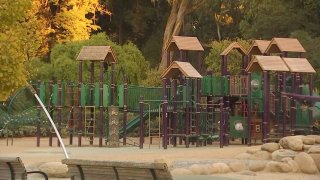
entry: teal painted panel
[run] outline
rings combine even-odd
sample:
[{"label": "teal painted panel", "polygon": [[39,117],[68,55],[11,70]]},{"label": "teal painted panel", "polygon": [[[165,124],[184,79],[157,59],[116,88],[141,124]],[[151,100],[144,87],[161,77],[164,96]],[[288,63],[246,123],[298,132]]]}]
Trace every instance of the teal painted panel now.
[{"label": "teal painted panel", "polygon": [[124,100],[124,85],[122,84],[118,86],[118,93],[119,103],[119,107],[123,108]]},{"label": "teal painted panel", "polygon": [[106,107],[107,107],[111,105],[111,100],[110,91],[111,93],[110,87],[106,84],[104,84],[103,87],[103,106]]},{"label": "teal painted panel", "polygon": [[94,86],[94,104],[97,108],[98,107],[100,106],[99,102],[100,96],[100,94],[99,89],[100,91],[99,83],[95,83]]},{"label": "teal painted panel", "polygon": [[[230,127],[229,125],[230,129],[229,128],[230,132],[230,137],[233,138],[247,138],[248,136],[248,128],[247,117],[235,116],[230,116]],[[242,131],[238,131],[235,129],[235,125],[237,122],[241,122],[243,126],[244,129]]]}]

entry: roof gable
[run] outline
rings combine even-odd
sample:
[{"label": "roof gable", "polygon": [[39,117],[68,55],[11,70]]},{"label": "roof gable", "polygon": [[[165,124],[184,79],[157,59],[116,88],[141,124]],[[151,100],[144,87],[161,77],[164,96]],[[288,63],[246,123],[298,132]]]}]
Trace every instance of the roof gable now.
[{"label": "roof gable", "polygon": [[267,71],[278,71],[280,72],[289,71],[288,67],[287,66],[284,62],[280,56],[260,56],[258,55],[253,57],[255,58],[251,61],[246,69],[246,71],[252,72]]},{"label": "roof gable", "polygon": [[171,64],[164,72],[161,76],[163,78],[172,78],[176,77],[181,74],[186,77],[191,78],[202,78],[202,77],[196,69],[188,62],[173,61]]},{"label": "roof gable", "polygon": [[246,55],[246,51],[238,42],[234,42],[230,44],[220,55],[227,55],[234,49],[239,50],[237,51],[243,55]]},{"label": "roof gable", "polygon": [[252,44],[247,53],[249,56],[249,54],[252,55],[262,55],[264,53],[271,41],[267,40],[254,40]]},{"label": "roof gable", "polygon": [[306,52],[302,45],[301,44],[297,39],[293,38],[273,38],[268,46],[265,51],[265,53],[269,54],[272,53],[292,52]]},{"label": "roof gable", "polygon": [[177,36],[172,36],[171,40],[170,40],[168,45],[167,46],[166,50],[168,50],[168,49],[172,51],[175,50],[179,50],[196,51],[204,51],[203,47],[202,46],[197,37],[178,36]]},{"label": "roof gable", "polygon": [[111,47],[109,46],[83,46],[81,50],[76,59],[79,60],[99,61],[114,62],[116,62],[116,58],[114,53]]}]

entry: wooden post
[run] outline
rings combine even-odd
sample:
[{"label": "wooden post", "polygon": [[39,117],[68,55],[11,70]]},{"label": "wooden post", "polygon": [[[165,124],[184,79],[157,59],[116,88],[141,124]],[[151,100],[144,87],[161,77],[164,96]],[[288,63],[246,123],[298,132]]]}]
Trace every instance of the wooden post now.
[{"label": "wooden post", "polygon": [[140,109],[139,112],[140,119],[139,134],[140,139],[139,142],[139,148],[142,149],[143,149],[144,137],[144,123],[143,119],[144,109],[143,96],[140,96],[139,109]]},{"label": "wooden post", "polygon": [[[62,116],[62,85],[61,80],[58,80],[58,107],[57,105],[58,113],[58,126],[57,128],[59,133],[61,134],[61,130]],[[60,148],[60,142],[58,139],[58,145]]]},{"label": "wooden post", "polygon": [[[284,138],[286,134],[285,135],[286,121],[286,115],[285,111],[286,113],[285,107],[286,109],[286,102],[284,101],[282,101],[282,105],[283,113],[282,111],[283,116],[282,129],[282,134]],[[286,92],[286,74],[284,71],[282,74],[282,92]],[[283,100],[285,100],[284,97]],[[280,97],[281,99],[281,94]]]},{"label": "wooden post", "polygon": [[[38,119],[37,124],[37,129],[36,133],[37,137],[37,147],[40,147],[40,141],[41,131],[40,129],[41,121],[40,117],[41,107],[38,101],[37,104],[37,115]],[[39,80],[37,84],[37,93],[40,97],[40,87],[41,81]]]},{"label": "wooden post", "polygon": [[114,76],[115,70],[115,64],[113,61],[111,64],[111,105],[113,105],[114,107],[115,103],[114,105],[115,91],[115,82],[114,78],[115,74]]},{"label": "wooden post", "polygon": [[220,148],[223,148],[224,142],[224,122],[225,124],[224,115],[224,108],[223,97],[221,97],[220,100],[220,129],[219,133],[220,139],[219,137],[220,141]]},{"label": "wooden post", "polygon": [[[173,82],[173,102],[174,100],[173,105],[173,123],[172,121],[173,134],[177,134],[177,102],[175,101],[179,100],[177,98],[177,79],[174,79]],[[175,147],[177,143],[177,138],[175,135],[172,140],[173,142],[173,146]]]},{"label": "wooden post", "polygon": [[[263,115],[263,120],[262,127],[263,125],[262,132],[262,137],[263,143],[266,143],[267,141],[267,133],[269,117],[268,115],[269,113],[269,107],[268,98],[264,98],[263,105],[264,112]],[[264,97],[268,97],[269,96],[268,85],[268,73],[267,71],[263,71],[263,91]]]},{"label": "wooden post", "polygon": [[[201,80],[199,77],[197,80],[196,78],[197,84],[197,90],[196,105],[196,133],[199,137],[201,133],[200,130],[200,107],[201,91]],[[200,145],[199,142],[199,138],[197,138],[197,142],[196,146],[198,147]]]},{"label": "wooden post", "polygon": [[80,147],[82,143],[82,133],[83,129],[82,118],[82,113],[81,96],[81,91],[82,81],[82,77],[83,69],[82,71],[83,65],[83,61],[79,61],[79,74],[78,91],[78,106],[79,110],[78,119],[78,146]]},{"label": "wooden post", "polygon": [[169,67],[170,65],[170,60],[171,62],[170,57],[170,51],[171,50],[167,49],[167,60],[166,67]]},{"label": "wooden post", "polygon": [[247,85],[248,89],[247,100],[247,116],[248,120],[247,124],[248,122],[247,128],[248,126],[248,146],[251,146],[251,127],[252,115],[251,108],[252,104],[251,106],[252,101],[251,96],[251,72],[248,72],[248,78]]},{"label": "wooden post", "polygon": [[[49,107],[48,107],[51,118],[53,119],[53,113],[54,109],[52,104],[53,92],[53,82],[54,81],[50,80],[49,91],[50,96],[49,103]],[[49,146],[52,146],[53,136],[53,135],[49,129]]]},{"label": "wooden post", "polygon": [[[190,102],[190,95],[189,88],[190,84],[189,86],[189,80],[191,79],[187,78],[186,79],[186,116],[185,125],[186,123],[185,132],[186,136],[189,136],[190,132],[190,108],[189,110]],[[186,146],[188,149],[189,145],[189,137],[186,137]]]},{"label": "wooden post", "polygon": [[127,98],[128,90],[127,77],[125,73],[124,78],[124,87],[123,102],[124,100],[123,105],[123,130],[124,128],[123,137],[123,145],[126,145],[126,140],[127,132],[126,128],[127,124]]},{"label": "wooden post", "polygon": [[103,123],[104,125],[103,118],[103,114],[104,110],[103,105],[103,81],[104,65],[104,61],[100,61],[100,69],[99,86],[99,119],[98,123],[99,137],[99,147],[102,147],[103,135]]}]

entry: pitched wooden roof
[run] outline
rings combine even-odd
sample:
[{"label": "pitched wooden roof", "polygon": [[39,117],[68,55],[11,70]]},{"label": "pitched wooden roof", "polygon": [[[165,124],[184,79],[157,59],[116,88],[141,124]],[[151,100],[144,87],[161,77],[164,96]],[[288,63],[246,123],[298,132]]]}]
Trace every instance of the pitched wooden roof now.
[{"label": "pitched wooden roof", "polygon": [[290,52],[306,52],[302,45],[301,44],[297,39],[293,38],[273,38],[268,46],[265,51],[265,53],[273,53]]},{"label": "pitched wooden roof", "polygon": [[249,56],[249,54],[252,55],[262,55],[264,53],[271,41],[267,40],[254,40],[252,44],[247,53]]},{"label": "pitched wooden roof", "polygon": [[283,60],[286,64],[291,72],[310,73],[316,73],[316,72],[312,66],[306,58],[283,58]]},{"label": "pitched wooden roof", "polygon": [[287,66],[284,62],[280,56],[262,56],[256,55],[251,61],[246,69],[246,71],[252,72],[267,71],[279,71],[281,72],[285,71],[289,71],[288,67]]},{"label": "pitched wooden roof", "polygon": [[166,50],[168,49],[172,51],[175,50],[180,50],[197,51],[204,51],[204,49],[199,41],[197,37],[178,36],[177,36],[173,36],[169,42],[169,43],[167,46]]},{"label": "pitched wooden roof", "polygon": [[247,54],[245,49],[237,42],[234,42],[230,44],[220,55],[227,55],[234,49],[238,50],[238,53],[239,51],[242,55],[246,55]]},{"label": "pitched wooden roof", "polygon": [[202,78],[202,77],[196,69],[188,62],[173,61],[169,67],[165,70],[161,77],[164,78],[172,78],[176,77],[181,74],[185,76],[185,77],[194,78]]},{"label": "pitched wooden roof", "polygon": [[116,62],[116,58],[114,53],[111,47],[109,46],[83,46],[81,50],[76,59],[78,60],[82,60],[99,61]]}]

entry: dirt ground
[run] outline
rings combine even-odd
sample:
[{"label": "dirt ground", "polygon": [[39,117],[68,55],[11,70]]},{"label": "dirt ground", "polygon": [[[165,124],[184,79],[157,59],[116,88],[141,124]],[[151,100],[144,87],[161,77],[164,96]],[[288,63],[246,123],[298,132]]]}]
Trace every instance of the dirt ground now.
[{"label": "dirt ground", "polygon": [[[250,147],[243,145],[231,145],[222,149],[219,148],[217,144],[208,146],[200,147],[191,146],[190,148],[180,147],[170,147],[166,150],[159,148],[156,142],[150,147],[146,143],[144,149],[139,149],[138,147],[130,146],[115,148],[101,147],[97,147],[98,142],[94,142],[94,146],[89,146],[89,142],[83,139],[83,146],[78,148],[77,144],[67,146],[69,139],[64,139],[68,153],[71,158],[81,159],[100,160],[129,161],[153,161],[157,159],[163,159],[170,163],[173,167],[177,167],[185,165],[189,165],[195,163],[201,163],[206,161],[215,162],[230,160],[238,154],[245,152],[250,148],[259,148],[259,146]],[[55,138],[53,142],[53,147],[49,147],[48,138],[42,138],[41,141],[40,147],[36,147],[36,140],[33,136],[32,138],[14,138],[12,147],[10,139],[8,147],[6,139],[0,139],[0,156],[19,156],[22,160],[27,168],[32,167],[45,162],[55,162],[60,161],[65,158],[61,147],[57,147],[57,139]],[[237,173],[220,174],[212,176],[198,176],[178,177],[174,177],[174,179],[181,179],[185,180],[190,179],[213,179],[214,176],[217,179],[252,179],[267,180],[271,179],[278,180],[301,180],[313,180],[320,179],[320,175],[310,175],[298,173],[272,173],[262,172],[252,176],[244,175]],[[77,143],[77,139],[75,137],[73,142]]]}]

